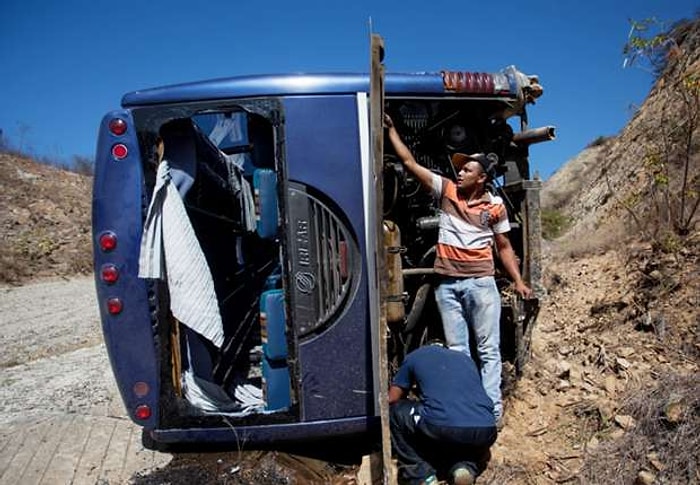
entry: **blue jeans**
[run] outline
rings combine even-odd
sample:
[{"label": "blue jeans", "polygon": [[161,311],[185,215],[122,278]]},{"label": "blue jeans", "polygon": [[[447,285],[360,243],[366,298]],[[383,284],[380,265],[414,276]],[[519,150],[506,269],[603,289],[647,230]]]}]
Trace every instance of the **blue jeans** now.
[{"label": "blue jeans", "polygon": [[500,349],[500,326],[501,304],[500,295],[493,276],[474,278],[444,278],[435,290],[436,300],[442,319],[446,343],[449,348],[470,354],[470,327],[476,339],[475,345],[484,389],[494,404],[494,414],[497,422],[502,416],[501,378],[502,363]]}]

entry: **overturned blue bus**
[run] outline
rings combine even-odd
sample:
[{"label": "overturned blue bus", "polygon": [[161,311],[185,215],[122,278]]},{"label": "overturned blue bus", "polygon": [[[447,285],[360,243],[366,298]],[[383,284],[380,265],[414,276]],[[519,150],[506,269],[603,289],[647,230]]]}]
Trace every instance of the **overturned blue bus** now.
[{"label": "overturned blue bus", "polygon": [[[381,388],[407,352],[442,328],[432,295],[432,261],[437,230],[437,206],[389,152],[384,154],[381,125],[374,122],[388,111],[421,165],[452,178],[451,153],[493,152],[499,159],[498,191],[508,203],[512,242],[526,280],[538,292],[540,287],[539,182],[530,178],[529,145],[554,138],[554,127],[528,128],[526,108],[543,92],[538,79],[510,67],[495,73],[469,72],[265,75],[214,80],[131,92],[123,97],[120,109],[107,114],[100,125],[93,195],[94,266],[104,338],[119,389],[131,419],[143,427],[146,446],[193,442],[243,442],[253,445],[376,432],[379,421]],[[527,359],[530,332],[537,316],[538,300],[518,301],[508,293],[508,282],[503,275],[502,353],[517,373]]]}]

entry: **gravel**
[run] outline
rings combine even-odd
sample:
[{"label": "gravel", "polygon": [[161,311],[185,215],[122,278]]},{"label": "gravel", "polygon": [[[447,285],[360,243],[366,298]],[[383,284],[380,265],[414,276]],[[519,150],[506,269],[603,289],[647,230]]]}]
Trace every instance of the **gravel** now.
[{"label": "gravel", "polygon": [[125,416],[123,406],[117,391],[102,338],[93,277],[38,282],[19,287],[0,287],[0,345],[3,350],[0,359],[0,423],[4,424],[19,420],[55,414],[75,413],[105,416]]}]

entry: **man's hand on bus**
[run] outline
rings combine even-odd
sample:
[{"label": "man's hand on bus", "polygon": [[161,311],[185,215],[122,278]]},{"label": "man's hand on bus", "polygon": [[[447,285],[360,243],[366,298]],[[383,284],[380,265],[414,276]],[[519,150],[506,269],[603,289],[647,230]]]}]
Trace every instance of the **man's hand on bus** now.
[{"label": "man's hand on bus", "polygon": [[519,281],[514,284],[514,290],[524,299],[530,299],[533,293],[532,289],[527,286],[523,281]]},{"label": "man's hand on bus", "polygon": [[394,127],[393,121],[389,115],[388,114],[384,114],[384,127],[388,129],[390,129],[393,127]]}]

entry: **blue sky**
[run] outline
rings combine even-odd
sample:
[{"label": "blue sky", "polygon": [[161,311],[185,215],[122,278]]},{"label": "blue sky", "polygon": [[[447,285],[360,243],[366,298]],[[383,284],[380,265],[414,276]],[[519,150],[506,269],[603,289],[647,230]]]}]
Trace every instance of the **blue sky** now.
[{"label": "blue sky", "polygon": [[453,70],[496,72],[512,64],[527,74],[538,74],[546,92],[529,111],[530,126],[556,125],[557,140],[531,147],[531,166],[545,179],[598,136],[617,134],[650,90],[652,75],[637,68],[622,69],[622,49],[629,31],[629,20],[654,16],[666,22],[693,17],[700,6],[696,0],[642,0],[416,1],[355,0],[343,2],[302,0],[288,1],[259,1],[211,0],[204,2],[176,0],[61,0],[3,0],[0,4],[0,128],[13,146],[38,155],[69,161],[74,154],[93,157],[98,124],[105,113],[118,107],[124,92],[168,84],[247,74],[301,72],[365,72],[369,65],[369,26],[385,38],[387,71],[401,72]]}]

